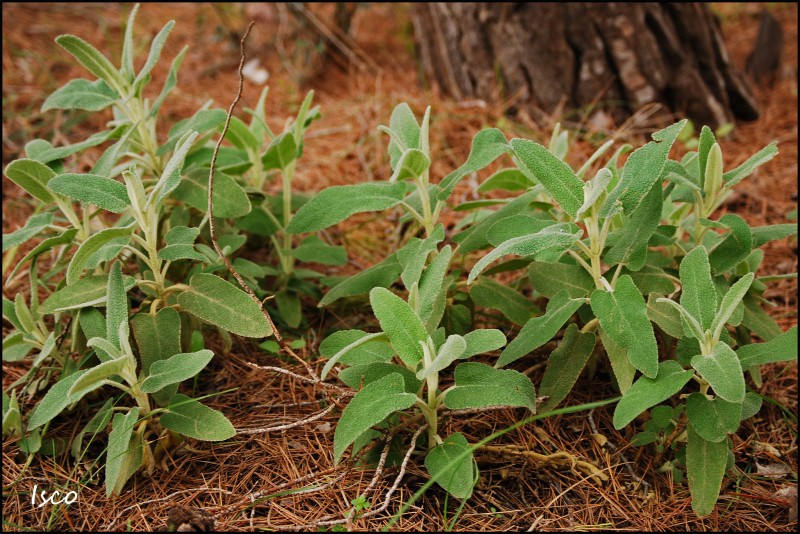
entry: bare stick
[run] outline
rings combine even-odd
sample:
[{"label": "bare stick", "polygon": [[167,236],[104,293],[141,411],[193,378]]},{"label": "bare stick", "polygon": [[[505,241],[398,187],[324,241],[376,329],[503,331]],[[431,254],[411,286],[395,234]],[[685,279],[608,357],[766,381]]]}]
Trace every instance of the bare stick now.
[{"label": "bare stick", "polygon": [[304,366],[311,377],[320,382],[310,365],[298,356],[283,339],[276,327],[273,320],[261,301],[247,285],[224,254],[216,239],[215,225],[213,214],[213,194],[214,174],[217,156],[222,142],[228,130],[234,109],[240,100],[243,89],[243,67],[246,60],[245,42],[255,22],[251,21],[240,42],[240,60],[238,70],[239,82],[236,96],[228,110],[223,130],[215,146],[211,161],[208,185],[208,211],[210,236],[213,245],[220,258],[245,292],[256,302],[265,318],[282,350]]}]

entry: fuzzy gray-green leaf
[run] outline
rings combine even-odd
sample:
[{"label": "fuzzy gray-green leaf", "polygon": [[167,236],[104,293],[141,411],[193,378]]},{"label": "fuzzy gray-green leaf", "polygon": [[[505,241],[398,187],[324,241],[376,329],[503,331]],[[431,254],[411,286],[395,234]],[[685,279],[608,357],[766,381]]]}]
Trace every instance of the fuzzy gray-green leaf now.
[{"label": "fuzzy gray-green leaf", "polygon": [[703,517],[709,515],[713,510],[717,500],[727,464],[729,452],[728,444],[725,440],[715,443],[704,439],[690,426],[688,430],[688,441],[686,451],[686,459],[689,488],[692,496],[692,509],[698,516]]},{"label": "fuzzy gray-green leaf", "polygon": [[406,392],[404,378],[398,373],[392,373],[367,385],[354,396],[342,413],[335,431],[333,448],[334,456],[334,461],[337,465],[345,450],[364,432],[374,425],[379,423],[392,413],[409,408],[416,402],[418,396]]},{"label": "fuzzy gray-green leaf", "polygon": [[561,291],[567,291],[570,298],[581,298],[587,296],[595,288],[595,284],[590,274],[581,266],[563,263],[553,262],[535,261],[529,267],[529,277],[534,288],[538,293],[547,298],[552,298]]},{"label": "fuzzy gray-green leaf", "polygon": [[119,213],[126,209],[131,204],[124,184],[102,176],[90,174],[78,174],[68,173],[56,176],[48,182],[49,189],[54,192],[81,202],[98,206],[108,211]]},{"label": "fuzzy gray-green leaf", "polygon": [[555,224],[536,233],[511,239],[501,244],[478,261],[471,271],[468,277],[468,284],[472,283],[479,274],[490,264],[501,257],[511,253],[522,256],[530,256],[539,254],[565,252],[580,236],[580,232],[570,233],[568,225]]},{"label": "fuzzy gray-green leaf", "polygon": [[169,385],[176,384],[195,376],[210,362],[214,355],[212,351],[204,349],[196,352],[175,354],[169,358],[153,362],[148,372],[147,377],[140,385],[142,393],[154,393]]},{"label": "fuzzy gray-green leaf", "polygon": [[429,451],[425,459],[426,469],[433,479],[452,496],[458,499],[467,499],[472,495],[473,489],[478,479],[478,468],[470,447],[465,437],[460,433],[454,433],[449,436],[440,444]]},{"label": "fuzzy gray-green leaf", "polygon": [[556,350],[552,352],[548,360],[547,366],[539,387],[539,395],[549,398],[539,407],[540,411],[547,411],[553,408],[566,398],[580,375],[595,347],[596,338],[593,332],[579,332],[577,325],[572,323],[565,331],[563,340]]},{"label": "fuzzy gray-green leaf", "polygon": [[526,324],[538,310],[531,301],[507,285],[501,284],[487,277],[480,277],[478,283],[473,286],[470,293],[473,302],[481,307],[498,310],[515,324]]},{"label": "fuzzy gray-green leaf", "polygon": [[742,403],[731,403],[720,398],[710,399],[702,393],[691,393],[686,400],[686,410],[689,422],[697,433],[705,440],[713,442],[723,441],[728,435],[736,431],[739,427],[742,410]]},{"label": "fuzzy gray-green leaf", "polygon": [[691,365],[711,386],[715,394],[728,402],[737,403],[743,402],[745,395],[745,385],[743,371],[736,353],[726,344],[720,341],[715,346],[711,355],[696,355],[691,360]]},{"label": "fuzzy gray-green leaf", "polygon": [[628,357],[634,366],[650,378],[655,378],[658,371],[658,349],[652,326],[646,312],[647,308],[644,299],[628,274],[619,278],[613,291],[597,290],[591,294],[591,307],[603,328],[616,343],[628,350]]},{"label": "fuzzy gray-green leaf", "polygon": [[466,342],[466,348],[464,354],[459,358],[464,359],[477,355],[485,354],[503,347],[507,341],[504,333],[497,329],[478,329],[467,333],[463,336]]},{"label": "fuzzy gray-green leaf", "polygon": [[651,321],[655,323],[666,333],[672,337],[678,339],[682,338],[684,335],[681,319],[681,314],[675,307],[666,302],[659,302],[659,299],[664,297],[658,293],[652,292],[648,294],[647,307],[647,316]]},{"label": "fuzzy gray-green leaf", "polygon": [[682,288],[680,303],[682,307],[699,322],[702,329],[708,329],[713,321],[717,308],[716,290],[711,277],[709,260],[705,247],[697,246],[684,257],[680,265],[680,277]]},{"label": "fuzzy gray-green leaf", "polygon": [[29,240],[47,229],[52,222],[53,217],[53,213],[40,213],[42,214],[33,215],[28,219],[23,227],[9,234],[3,234],[2,241],[2,251],[4,252],[10,248],[17,246]]},{"label": "fuzzy gray-green leaf", "polygon": [[548,342],[577,310],[584,303],[583,299],[571,299],[565,289],[558,293],[548,302],[545,314],[528,320],[518,334],[516,338],[509,343],[502,353],[495,366],[502,367],[522,357]]},{"label": "fuzzy gray-green leaf", "polygon": [[[236,182],[234,178],[218,170],[214,171],[214,180],[213,208],[215,217],[226,218],[236,218],[246,216],[251,210],[251,204],[244,189]],[[172,196],[203,212],[208,210],[208,185],[209,169],[205,167],[190,169],[181,179]]]},{"label": "fuzzy gray-green leaf", "polygon": [[754,172],[756,168],[771,160],[778,153],[777,142],[773,142],[759,151],[741,165],[730,171],[723,174],[723,179],[727,187],[732,187],[740,181]]},{"label": "fuzzy gray-green leaf", "polygon": [[5,176],[28,193],[44,203],[49,203],[54,201],[54,197],[47,184],[57,174],[50,167],[36,160],[23,158],[13,161],[7,165],[4,171]]},{"label": "fuzzy gray-green leaf", "polygon": [[523,139],[512,139],[511,144],[517,156],[524,166],[532,173],[564,211],[574,218],[584,202],[583,182],[572,170],[569,166],[555,156],[543,146],[531,141]]},{"label": "fuzzy gray-green leaf", "polygon": [[56,42],[63,48],[77,59],[87,70],[113,87],[121,88],[125,85],[119,72],[109,60],[90,44],[82,39],[72,35],[62,35],[56,38]]},{"label": "fuzzy gray-green leaf", "polygon": [[261,311],[259,305],[246,293],[232,284],[212,274],[198,273],[192,277],[189,288],[178,295],[178,303],[182,309],[191,313],[205,322],[216,325],[232,333],[242,336],[259,338],[271,335],[272,331]]},{"label": "fuzzy gray-green leaf", "polygon": [[642,376],[629,388],[618,403],[614,411],[613,422],[614,428],[621,429],[630,423],[640,414],[649,408],[669,398],[680,391],[691,378],[694,373],[690,370],[684,370],[679,363],[673,360],[669,360],[660,363],[657,375],[655,379]]},{"label": "fuzzy gray-green leaf", "polygon": [[473,362],[466,362],[457,366],[454,375],[456,385],[447,391],[444,398],[444,405],[451,409],[479,408],[493,406],[528,407],[534,414],[536,411],[536,397],[534,387],[530,379],[525,375],[513,370],[496,369],[490,366]]},{"label": "fuzzy gray-green leaf", "polygon": [[370,303],[374,313],[379,322],[382,329],[386,334],[403,362],[408,366],[414,368],[423,358],[423,352],[419,343],[427,341],[428,335],[427,331],[419,318],[405,301],[385,288],[376,287],[370,291]]},{"label": "fuzzy gray-green leaf", "polygon": [[742,346],[736,352],[743,368],[748,368],[755,366],[784,361],[792,361],[797,359],[798,355],[798,337],[797,326],[794,326],[786,332],[779,335],[766,342],[760,343],[755,343]]},{"label": "fuzzy gray-green leaf", "polygon": [[417,372],[416,376],[419,380],[423,380],[445,369],[454,361],[462,357],[466,350],[467,346],[466,340],[461,336],[455,334],[448,336],[445,342],[439,349],[438,353],[430,364]]},{"label": "fuzzy gray-green leaf", "polygon": [[76,381],[87,371],[79,371],[62,379],[50,387],[48,391],[29,416],[27,429],[31,431],[43,425],[54,418],[71,404],[79,400],[68,395],[68,392]]},{"label": "fuzzy gray-green leaf", "polygon": [[[40,306],[40,312],[45,315],[65,310],[82,308],[89,306],[104,306],[108,299],[107,289],[108,275],[93,275],[81,279],[71,285],[65,286],[48,297]],[[125,291],[130,290],[135,284],[134,278],[129,276],[123,276]]]},{"label": "fuzzy gray-green leaf", "polygon": [[236,435],[236,431],[228,419],[220,412],[204,405],[198,401],[181,394],[175,394],[169,399],[168,411],[160,417],[160,422],[163,427],[188,437],[204,441],[223,441]]},{"label": "fuzzy gray-green leaf", "polygon": [[476,172],[484,168],[501,156],[510,152],[511,148],[504,134],[496,128],[488,128],[477,133],[473,138],[469,155],[467,161],[461,166],[447,175],[439,184],[439,192],[436,200],[445,201],[450,195],[460,180],[469,173]]},{"label": "fuzzy gray-green leaf", "polygon": [[134,406],[125,414],[118,413],[114,415],[106,455],[105,484],[107,497],[120,494],[125,484],[142,463],[142,448],[141,437],[138,433],[134,436],[134,428],[138,420],[139,408]]},{"label": "fuzzy gray-green leaf", "polygon": [[93,82],[83,79],[73,79],[49,96],[42,105],[41,112],[53,109],[63,109],[67,110],[76,109],[91,111],[99,111],[111,105],[120,98],[116,91],[110,87],[102,80],[97,80]]},{"label": "fuzzy gray-green leaf", "polygon": [[323,190],[313,197],[297,211],[285,230],[291,234],[296,234],[321,230],[344,220],[354,214],[365,212],[380,211],[391,208],[401,202],[406,191],[406,186],[402,183],[381,183],[377,182],[352,185],[331,187]]},{"label": "fuzzy gray-green leaf", "polygon": [[[111,242],[123,238],[129,238],[134,230],[134,223],[127,226],[119,228],[108,228],[100,231],[92,235],[84,241],[72,257],[69,263],[66,274],[66,279],[67,285],[77,282],[85,269],[94,267],[88,265],[92,257],[104,247]],[[126,245],[128,240],[123,239]]]},{"label": "fuzzy gray-green leaf", "polygon": [[163,27],[155,37],[152,42],[148,57],[144,65],[134,80],[133,86],[135,87],[143,83],[157,63],[160,58],[161,52],[168,36],[175,24],[175,20],[171,20]]},{"label": "fuzzy gray-green leaf", "polygon": [[396,254],[393,254],[382,261],[346,279],[332,288],[323,298],[319,303],[320,307],[325,306],[341,298],[351,296],[359,295],[368,293],[373,287],[388,287],[397,280],[402,270],[402,267],[397,259]]}]

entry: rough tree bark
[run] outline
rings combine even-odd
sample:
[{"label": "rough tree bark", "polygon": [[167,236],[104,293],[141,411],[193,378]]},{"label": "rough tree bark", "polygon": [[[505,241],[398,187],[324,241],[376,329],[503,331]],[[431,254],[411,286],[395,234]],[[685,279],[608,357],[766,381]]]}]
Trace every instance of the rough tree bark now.
[{"label": "rough tree bark", "polygon": [[490,101],[512,101],[511,111],[526,109],[534,118],[549,115],[561,107],[581,109],[589,114],[606,112],[619,121],[645,105],[657,102],[702,124],[717,127],[735,120],[755,120],[758,116],[757,103],[744,75],[732,65],[723,43],[718,23],[706,4],[697,3],[414,3],[412,17],[421,61],[428,80],[458,99],[478,98]]}]

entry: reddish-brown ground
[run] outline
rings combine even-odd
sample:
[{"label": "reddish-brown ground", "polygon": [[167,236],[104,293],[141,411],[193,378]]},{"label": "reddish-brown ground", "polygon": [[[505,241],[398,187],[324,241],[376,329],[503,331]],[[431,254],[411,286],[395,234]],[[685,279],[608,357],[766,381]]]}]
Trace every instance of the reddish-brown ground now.
[{"label": "reddish-brown ground", "polygon": [[[345,68],[322,62],[314,49],[320,34],[312,25],[299,29],[293,16],[281,4],[144,4],[140,11],[135,33],[144,44],[171,18],[177,21],[154,75],[156,92],[175,54],[189,44],[177,89],[164,106],[162,132],[212,98],[218,107],[227,107],[237,88],[238,38],[250,20],[256,20],[247,52],[269,71],[269,123],[278,129],[311,87],[324,117],[311,131],[297,172],[296,189],[313,191],[331,185],[386,179],[390,172],[378,124],[386,124],[393,107],[404,100],[418,113],[432,105],[431,144],[435,157],[431,176],[442,176],[465,160],[473,134],[482,127],[497,126],[509,135],[545,140],[554,124],[526,124],[504,117],[502,104],[457,102],[419,85],[413,55],[413,33],[404,4],[373,3],[359,7],[351,31],[360,61]],[[596,464],[611,480],[597,485],[579,471],[486,452],[479,454],[482,481],[454,524],[458,504],[437,490],[426,493],[392,528],[396,530],[591,530],[796,530],[796,501],[777,493],[797,484],[797,365],[770,366],[761,391],[789,413],[769,403],[733,437],[738,465],[746,475],[726,482],[714,514],[700,521],[692,513],[687,488],[654,471],[658,464],[652,449],[629,446],[632,431],[613,431],[609,408],[544,420],[507,434],[499,442],[520,445],[543,454],[560,451]],[[123,496],[107,501],[101,479],[79,488],[79,501],[56,513],[29,504],[32,485],[75,487],[85,468],[61,457],[57,461],[38,455],[28,467],[13,439],[3,441],[3,528],[93,530],[115,529],[154,530],[165,528],[170,510],[180,505],[197,507],[216,517],[218,529],[309,529],[321,516],[341,517],[368,485],[374,472],[354,470],[317,493],[278,496],[254,507],[249,498],[256,492],[272,493],[331,481],[334,415],[297,429],[239,437],[223,444],[195,443],[171,460],[170,470],[132,478]],[[110,117],[38,111],[44,98],[71,78],[88,76],[52,39],[72,32],[117,57],[129,4],[3,4],[3,166],[21,155],[26,142],[41,135],[60,145],[85,139]],[[734,167],[772,140],[779,140],[780,155],[739,186],[737,194],[722,210],[735,211],[754,225],[785,223],[788,212],[796,208],[797,178],[797,4],[769,4],[785,30],[785,43],[779,77],[773,86],[755,87],[762,114],[758,121],[741,124],[721,142],[726,168]],[[313,414],[320,392],[301,382],[250,367],[245,362],[277,363],[246,342],[234,341],[233,352],[214,359],[214,373],[204,373],[201,386],[206,391],[238,390],[215,398],[212,404],[226,413],[238,429],[279,425]],[[347,247],[352,272],[376,262],[392,249],[392,222],[360,217],[337,227],[331,235]],[[727,48],[742,69],[757,32],[759,4],[714,4],[722,19]],[[427,478],[422,465],[413,461],[384,513],[352,523],[355,530],[379,530]],[[507,410],[446,422],[448,432],[460,431],[475,441],[526,416],[522,411]],[[772,284],[766,296],[778,304],[770,312],[785,329],[797,323],[797,279]],[[24,194],[3,176],[3,233],[22,227],[32,206]],[[766,246],[762,274],[797,272],[796,239],[785,239]],[[313,320],[306,337],[311,358],[323,331],[364,322],[363,310],[348,310],[345,318],[327,314]],[[566,402],[567,406],[614,396],[609,384],[585,378]],[[370,495],[373,509],[380,507],[397,471],[388,470]],[[754,475],[756,463],[787,465],[790,474],[776,479]],[[595,146],[578,139],[571,150],[571,164],[582,162]],[[261,87],[246,81],[241,107],[254,107]],[[19,364],[3,364],[5,387],[23,372]],[[3,281],[6,297],[25,290],[24,280]],[[57,435],[75,431],[67,420],[50,431]],[[314,11],[328,21],[331,5],[314,5]],[[544,368],[536,359],[530,374],[536,384]],[[474,197],[474,184],[457,190],[463,200]],[[593,437],[592,423],[611,445],[603,447]],[[642,476],[651,487],[645,496],[633,476]],[[455,221],[459,214],[444,213],[445,221]],[[618,136],[640,142],[631,131]],[[74,162],[76,168],[86,167],[92,159]],[[292,482],[306,475],[316,475],[304,482]],[[137,51],[145,56],[148,44]]]}]

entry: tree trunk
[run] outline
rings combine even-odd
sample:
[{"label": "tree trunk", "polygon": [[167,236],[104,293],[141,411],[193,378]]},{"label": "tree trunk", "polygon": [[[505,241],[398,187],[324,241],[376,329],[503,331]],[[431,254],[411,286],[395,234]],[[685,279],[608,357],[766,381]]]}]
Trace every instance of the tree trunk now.
[{"label": "tree trunk", "polygon": [[573,3],[415,3],[412,9],[412,19],[424,72],[429,80],[457,99],[476,98],[509,103],[510,111],[526,111],[538,120],[561,110],[560,106],[579,110],[579,117],[597,119],[610,114],[618,123],[645,105],[659,103],[702,124],[717,127],[735,120],[754,120],[759,116],[756,101],[742,73],[733,66],[724,47],[718,23],[705,3]]}]

